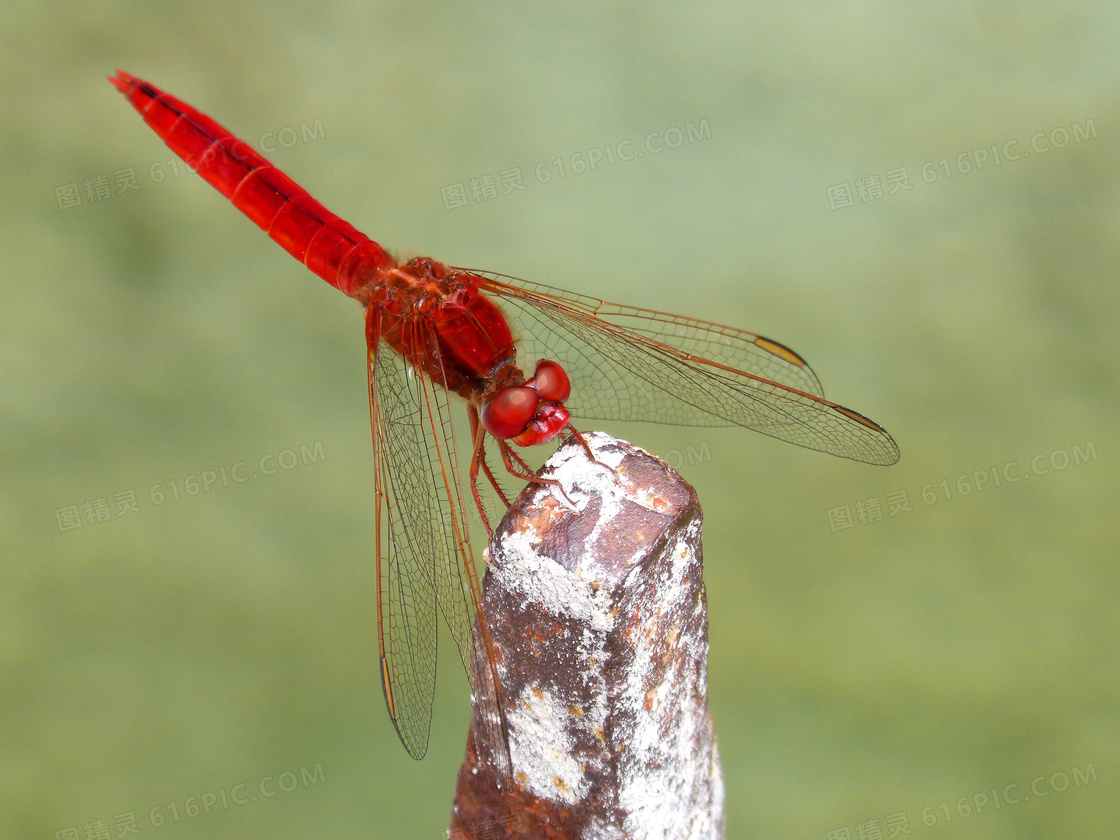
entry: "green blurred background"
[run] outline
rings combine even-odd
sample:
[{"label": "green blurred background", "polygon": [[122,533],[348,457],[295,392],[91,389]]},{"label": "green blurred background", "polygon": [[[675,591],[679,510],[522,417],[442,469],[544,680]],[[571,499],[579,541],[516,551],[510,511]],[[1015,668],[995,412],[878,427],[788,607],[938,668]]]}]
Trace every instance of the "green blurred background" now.
[{"label": "green blurred background", "polygon": [[[842,461],[738,430],[602,425],[667,458],[696,486],[704,504],[711,647],[710,694],[727,783],[727,838],[830,838],[889,836],[888,815],[904,813],[913,837],[1113,837],[1120,796],[1117,348],[1120,205],[1120,8],[1107,2],[625,4],[186,3],[117,1],[82,4],[7,2],[0,9],[0,137],[4,218],[0,240],[0,838],[118,837],[117,815],[134,814],[141,838],[434,838],[444,835],[468,718],[465,677],[445,646],[430,753],[422,763],[407,758],[385,714],[376,668],[371,465],[360,309],[308,273],[173,157],[103,77],[119,66],[187,100],[253,142],[329,207],[391,248],[756,330],[791,345],[811,361],[831,397],[882,422],[901,444],[902,462],[888,470]],[[646,154],[574,174],[571,156],[629,141],[632,151]],[[239,464],[259,478],[188,495],[188,478]],[[520,167],[526,190],[504,194],[498,173]],[[497,194],[471,197],[471,181],[489,176]],[[462,184],[467,205],[449,208],[444,188]],[[138,509],[117,514],[118,495],[133,491]],[[888,173],[902,168],[910,188],[888,189]],[[187,815],[211,793],[210,814]],[[889,513],[900,490],[910,509]]]}]

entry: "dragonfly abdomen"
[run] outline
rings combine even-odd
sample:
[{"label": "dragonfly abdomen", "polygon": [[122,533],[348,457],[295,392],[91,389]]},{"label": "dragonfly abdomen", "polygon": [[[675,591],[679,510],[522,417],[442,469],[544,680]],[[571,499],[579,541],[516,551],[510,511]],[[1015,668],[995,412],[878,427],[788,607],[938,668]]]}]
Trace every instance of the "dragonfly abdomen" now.
[{"label": "dragonfly abdomen", "polygon": [[380,273],[395,266],[395,260],[380,246],[315,200],[310,194],[227,129],[189,105],[122,71],[110,79],[172,150],[287,251],[331,285],[353,297],[360,297]]}]

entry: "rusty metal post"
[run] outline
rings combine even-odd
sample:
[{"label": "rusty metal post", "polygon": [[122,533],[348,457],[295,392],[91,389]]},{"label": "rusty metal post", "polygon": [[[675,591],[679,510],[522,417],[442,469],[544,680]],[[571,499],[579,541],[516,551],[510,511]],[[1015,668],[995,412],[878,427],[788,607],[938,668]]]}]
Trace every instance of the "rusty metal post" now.
[{"label": "rusty metal post", "polygon": [[707,704],[707,617],[701,553],[701,510],[694,490],[662,461],[623,441],[596,432],[586,436],[595,460],[575,441],[566,442],[538,473],[561,486],[528,485],[499,525],[491,547],[483,594],[502,685],[515,784],[503,780],[476,713],[472,721],[466,756],[459,773],[450,836],[467,840],[603,840],[617,838],[720,840],[724,791],[713,727]]}]

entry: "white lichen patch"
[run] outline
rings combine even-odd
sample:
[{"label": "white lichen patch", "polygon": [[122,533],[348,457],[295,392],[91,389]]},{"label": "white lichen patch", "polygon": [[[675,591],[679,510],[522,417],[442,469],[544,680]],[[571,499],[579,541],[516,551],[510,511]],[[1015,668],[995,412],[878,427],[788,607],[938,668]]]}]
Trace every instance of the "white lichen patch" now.
[{"label": "white lichen patch", "polygon": [[518,698],[515,708],[507,713],[512,735],[510,743],[512,761],[522,785],[538,796],[549,800],[571,804],[586,795],[589,785],[580,762],[572,754],[573,748],[567,727],[572,716],[568,704],[545,688],[536,686],[524,689]]},{"label": "white lichen patch", "polygon": [[540,554],[537,549],[541,541],[535,531],[530,529],[519,533],[506,535],[503,539],[502,554],[503,562],[489,569],[497,584],[508,593],[518,595],[525,604],[541,604],[551,611],[573,618],[583,626],[604,631],[611,625],[611,606],[609,592],[603,587],[595,587],[592,581],[572,573],[555,560]]}]

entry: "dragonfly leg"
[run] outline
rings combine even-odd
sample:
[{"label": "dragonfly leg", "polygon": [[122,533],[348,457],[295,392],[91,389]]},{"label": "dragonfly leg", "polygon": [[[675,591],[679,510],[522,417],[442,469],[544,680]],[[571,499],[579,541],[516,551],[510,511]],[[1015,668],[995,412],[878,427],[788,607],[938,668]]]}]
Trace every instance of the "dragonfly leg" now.
[{"label": "dragonfly leg", "polygon": [[[508,453],[515,462],[527,473],[532,473],[534,472],[530,466],[522,459],[512,447],[508,447]],[[522,475],[517,477],[523,477]]]},{"label": "dragonfly leg", "polygon": [[485,431],[480,422],[477,410],[472,407],[472,421],[475,425],[472,433],[477,436],[476,449],[478,456],[479,465],[502,502],[507,509],[511,506],[511,502],[493,474],[485,458]]},{"label": "dragonfly leg", "polygon": [[609,465],[602,462],[597,459],[594,452],[583,435],[574,426],[569,424],[568,428],[570,431],[572,438],[576,440],[587,453],[590,460],[594,463],[605,468],[617,477],[617,471]]},{"label": "dragonfly leg", "polygon": [[[539,477],[531,472],[529,467],[517,454],[506,440],[497,439],[499,452],[508,473],[517,478],[539,485],[556,487],[570,504],[575,504],[566,493],[558,480]],[[515,459],[525,471],[520,473],[514,464]]]},{"label": "dragonfly leg", "polygon": [[472,495],[490,539],[493,534],[477,485],[479,469],[481,469],[507,509],[510,507],[510,501],[498,483],[485,459],[485,431],[480,422],[477,409],[473,406],[469,406],[468,413],[472,430],[473,444],[469,475]]}]

